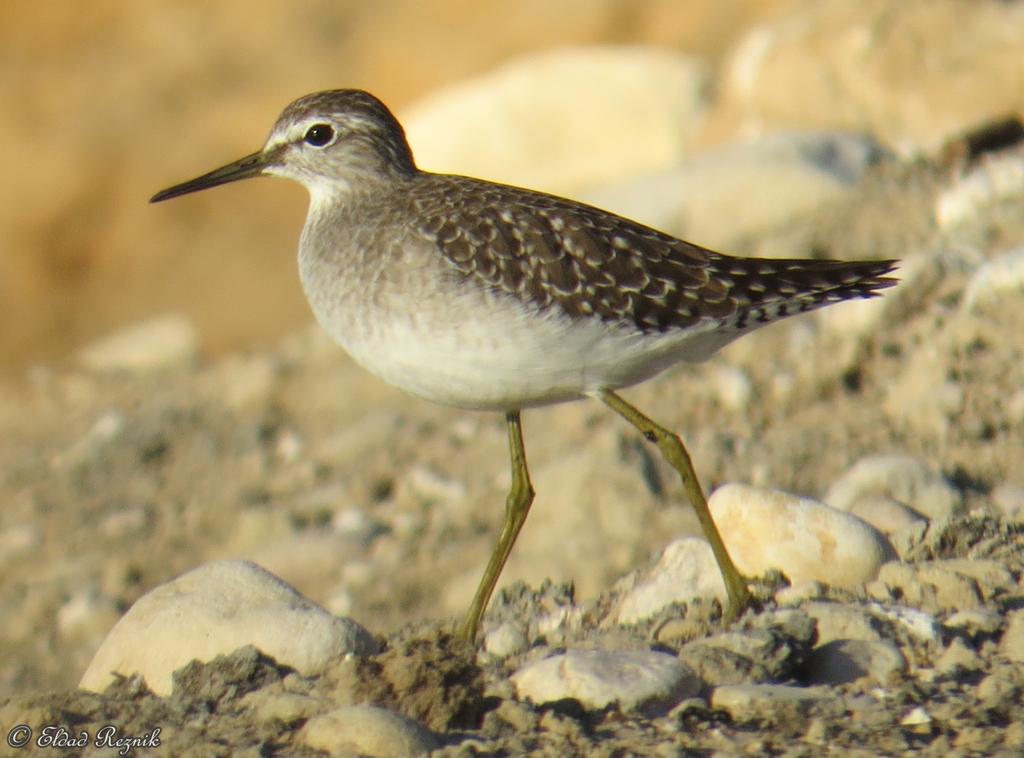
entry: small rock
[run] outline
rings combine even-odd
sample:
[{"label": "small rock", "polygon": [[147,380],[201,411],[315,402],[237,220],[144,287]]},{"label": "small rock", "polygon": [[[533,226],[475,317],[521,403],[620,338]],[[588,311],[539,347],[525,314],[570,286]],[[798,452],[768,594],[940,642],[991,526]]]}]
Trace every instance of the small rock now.
[{"label": "small rock", "polygon": [[983,668],[983,663],[976,651],[969,647],[960,638],[954,638],[948,647],[935,662],[935,668],[939,673],[949,675],[957,675],[962,672],[972,672]]},{"label": "small rock", "polygon": [[1008,591],[1016,588],[1017,584],[1013,574],[1002,561],[987,559],[962,559],[952,558],[929,562],[929,564],[974,580],[983,591],[986,596],[990,596],[996,592],[1002,590]]},{"label": "small rock", "polygon": [[976,608],[955,612],[945,619],[943,626],[949,629],[956,629],[965,631],[972,635],[994,635],[1002,626],[1004,621],[1002,615],[994,610],[987,608]]},{"label": "small rock", "polygon": [[941,228],[948,229],[974,219],[987,208],[1000,201],[1024,194],[1024,157],[1012,154],[988,156],[975,168],[941,193],[937,199],[935,212],[936,220]]},{"label": "small rock", "polygon": [[815,600],[823,596],[825,589],[821,583],[816,581],[802,581],[777,590],[774,597],[777,604],[781,606],[794,606],[799,605],[809,600]]},{"label": "small rock", "polygon": [[232,355],[221,360],[209,371],[204,373],[203,380],[209,394],[213,395],[230,408],[237,410],[255,409],[267,403],[271,398],[281,369],[269,355]]},{"label": "small rock", "polygon": [[623,710],[668,709],[681,699],[698,695],[702,684],[689,668],[675,657],[664,653],[645,651],[612,651],[572,649],[563,654],[550,657],[524,666],[511,676],[519,696],[539,704],[570,698],[578,699],[587,708],[602,708],[616,701]]},{"label": "small rock", "polygon": [[903,726],[918,726],[930,724],[932,719],[925,709],[921,706],[917,706],[911,710],[901,719],[900,724]]},{"label": "small rock", "polygon": [[620,624],[634,624],[649,618],[671,603],[684,601],[697,597],[725,598],[725,589],[721,574],[709,544],[703,539],[688,537],[673,541],[663,551],[657,563],[644,578],[623,596],[614,617]]},{"label": "small rock", "polygon": [[846,511],[859,499],[867,496],[880,495],[894,499],[933,519],[950,515],[960,509],[961,499],[959,492],[940,473],[915,458],[902,455],[879,455],[862,458],[832,484],[824,500],[833,507]]},{"label": "small rock", "polygon": [[440,744],[436,736],[417,722],[381,707],[366,705],[354,705],[340,708],[312,717],[303,727],[297,737],[307,747],[339,756],[356,754],[385,758],[419,755],[438,748]]},{"label": "small rock", "polygon": [[879,641],[881,637],[871,617],[858,608],[829,602],[810,602],[800,608],[817,622],[818,643],[821,645],[838,639],[873,641]]},{"label": "small rock", "polygon": [[1018,301],[1024,291],[1024,248],[1017,248],[991,259],[979,267],[968,282],[963,298],[963,306],[966,310],[974,312],[997,306],[1002,302]]},{"label": "small rock", "polygon": [[944,561],[925,561],[918,564],[892,562],[882,567],[878,579],[898,591],[904,602],[932,613],[942,610],[964,610],[982,605],[982,597],[978,585],[972,578],[964,576],[952,567],[946,566]]},{"label": "small rock", "polygon": [[748,407],[754,391],[753,383],[748,373],[743,369],[737,366],[729,364],[723,364],[716,367],[711,382],[716,396],[719,402],[724,408],[737,413],[745,411]]},{"label": "small rock", "polygon": [[709,499],[709,506],[729,551],[742,574],[757,576],[771,569],[780,569],[793,582],[816,580],[843,587],[857,586],[875,577],[881,565],[895,556],[895,552],[885,537],[862,520],[819,502],[780,491],[728,483],[716,490]]},{"label": "small rock", "polygon": [[1008,615],[1006,628],[1000,641],[999,650],[1008,659],[1015,662],[1024,662],[1024,610],[1016,610]]},{"label": "small rock", "polygon": [[197,333],[191,322],[183,316],[171,314],[149,320],[122,330],[88,345],[78,352],[77,360],[84,368],[103,373],[139,373],[190,366],[198,359],[199,347]]},{"label": "small rock", "polygon": [[905,671],[906,662],[898,648],[887,642],[880,641],[836,639],[815,649],[808,660],[805,669],[806,681],[813,684],[842,685],[867,677],[880,684],[885,684],[893,674]]},{"label": "small rock", "polygon": [[903,606],[881,605],[873,603],[869,606],[875,615],[899,625],[919,640],[928,643],[938,642],[941,638],[939,626],[932,615],[917,609]]},{"label": "small rock", "polygon": [[487,653],[499,658],[504,658],[521,653],[529,648],[529,641],[525,632],[521,625],[510,621],[506,621],[500,624],[486,634],[484,641],[484,648]]},{"label": "small rock", "polygon": [[760,717],[770,713],[782,706],[795,706],[803,708],[832,696],[826,690],[819,688],[810,688],[771,684],[737,684],[715,687],[711,697],[711,708],[725,710],[735,719],[741,721]]},{"label": "small rock", "polygon": [[283,581],[251,562],[233,560],[208,563],[143,595],[116,624],[98,650],[78,685],[85,690],[102,691],[114,680],[114,672],[125,676],[140,673],[154,692],[163,696],[171,693],[173,671],[197,659],[205,662],[249,644],[304,674],[314,673],[330,660],[347,654],[366,655],[376,651],[376,643],[367,631],[349,619],[332,616]]},{"label": "small rock", "polygon": [[859,517],[885,534],[889,535],[904,529],[928,521],[922,515],[900,502],[890,497],[882,495],[872,495],[856,499],[849,508],[850,513]]}]

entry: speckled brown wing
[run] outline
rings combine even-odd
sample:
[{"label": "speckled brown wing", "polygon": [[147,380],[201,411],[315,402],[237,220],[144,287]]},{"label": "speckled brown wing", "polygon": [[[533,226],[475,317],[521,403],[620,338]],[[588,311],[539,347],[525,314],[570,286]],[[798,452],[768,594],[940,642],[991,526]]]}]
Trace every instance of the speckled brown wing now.
[{"label": "speckled brown wing", "polygon": [[461,177],[433,175],[412,194],[421,233],[433,241],[459,274],[543,308],[555,307],[572,317],[596,317],[605,321],[629,324],[646,333],[683,329],[705,319],[717,320],[723,327],[745,331],[786,316],[856,297],[872,297],[875,291],[896,283],[883,275],[893,269],[894,261],[858,262],[733,258],[675,238],[613,214],[549,195]]}]

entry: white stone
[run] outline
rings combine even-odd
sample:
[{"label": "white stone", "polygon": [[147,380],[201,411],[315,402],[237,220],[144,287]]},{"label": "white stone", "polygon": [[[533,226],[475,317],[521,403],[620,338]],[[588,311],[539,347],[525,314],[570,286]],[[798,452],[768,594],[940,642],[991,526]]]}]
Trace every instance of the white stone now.
[{"label": "white stone", "polygon": [[385,758],[420,755],[438,748],[440,744],[435,735],[419,723],[401,715],[380,707],[369,705],[354,705],[340,708],[312,717],[301,729],[298,736],[300,742],[313,749],[325,751],[332,755],[361,755]]},{"label": "white stone", "polygon": [[674,165],[685,154],[690,137],[700,125],[705,103],[706,67],[695,59],[666,49],[622,46],[593,46],[546,51],[519,58],[491,72],[438,91],[403,111],[402,121],[419,165],[426,169],[468,175],[568,195],[613,178]]},{"label": "white stone", "polygon": [[1010,153],[1005,155],[986,156],[980,164],[941,193],[936,201],[935,216],[940,228],[948,229],[977,218],[979,214],[995,203],[1024,194],[1024,160],[1021,156]]},{"label": "white stone", "polygon": [[961,495],[939,472],[918,459],[905,455],[874,455],[860,459],[834,482],[825,496],[825,501],[830,505],[841,510],[849,510],[856,500],[866,496],[879,495],[893,498],[932,519],[950,515],[958,510],[961,504]]},{"label": "white stone", "polygon": [[831,697],[825,688],[813,688],[771,684],[734,684],[718,686],[713,690],[711,701],[711,708],[724,710],[737,719],[759,715],[779,704],[808,704]]},{"label": "white stone", "polygon": [[753,383],[748,373],[743,369],[737,366],[729,364],[724,364],[714,367],[710,381],[714,388],[715,394],[720,404],[725,408],[734,412],[744,412],[749,405],[754,392]]},{"label": "white stone", "polygon": [[205,662],[249,644],[305,675],[315,673],[331,660],[348,654],[365,655],[374,652],[377,646],[369,633],[353,621],[331,615],[278,578],[251,562],[233,560],[208,563],[144,594],[115,625],[98,650],[78,685],[84,689],[102,692],[113,680],[113,672],[126,676],[140,673],[154,692],[165,696],[172,691],[172,672],[194,660]]},{"label": "white stone", "polygon": [[675,657],[664,653],[647,651],[572,650],[521,667],[511,678],[519,696],[539,704],[570,698],[578,699],[585,707],[602,708],[616,701],[623,710],[632,710],[655,704],[667,708],[684,698],[694,696],[701,690],[701,682],[688,667]]},{"label": "white stone", "polygon": [[85,367],[94,371],[106,373],[137,373],[188,366],[195,362],[198,356],[199,346],[198,337],[194,326],[186,317],[175,314],[167,314],[132,326],[85,346],[77,355],[78,362]]},{"label": "white stone", "polygon": [[782,588],[776,591],[774,598],[777,604],[781,606],[797,606],[811,600],[816,600],[824,595],[825,589],[821,583],[816,581],[801,581]]},{"label": "white stone", "polygon": [[843,587],[856,586],[874,578],[882,564],[896,555],[884,536],[862,520],[814,500],[779,491],[738,484],[726,484],[715,491],[708,502],[711,511],[731,555],[741,573],[755,577],[771,569],[779,569],[793,582],[816,580]]},{"label": "white stone", "polygon": [[685,537],[674,541],[665,548],[657,563],[634,587],[624,594],[615,613],[614,617],[618,623],[633,624],[649,618],[671,603],[689,600],[697,597],[718,598],[723,599],[727,596],[721,574],[709,544],[703,538]]},{"label": "white stone", "polygon": [[[763,234],[848,193],[864,170],[879,158],[881,150],[871,139],[843,134],[804,133],[800,134],[774,134],[734,143],[702,153],[666,170],[627,178],[585,193],[584,200],[630,218],[708,246],[727,249],[743,239]],[[745,198],[737,205],[736,197]]]},{"label": "white stone", "polygon": [[872,603],[869,607],[876,616],[887,619],[900,625],[918,639],[930,643],[935,642],[941,639],[940,629],[934,617],[927,612],[905,606],[882,605],[877,603]]},{"label": "white stone", "polygon": [[932,719],[925,709],[921,706],[917,706],[909,711],[901,720],[900,723],[903,726],[918,726],[932,723]]},{"label": "white stone", "polygon": [[922,515],[897,500],[884,495],[868,495],[856,499],[850,506],[848,512],[862,519],[887,535],[927,521]]},{"label": "white stone", "polygon": [[507,621],[487,632],[484,641],[484,650],[495,657],[504,658],[523,652],[530,646],[526,633],[520,624]]},{"label": "white stone", "polygon": [[1019,302],[1024,293],[1024,247],[1004,253],[981,265],[972,276],[968,283],[963,296],[963,307],[969,311],[977,311],[996,306],[1002,302]]}]

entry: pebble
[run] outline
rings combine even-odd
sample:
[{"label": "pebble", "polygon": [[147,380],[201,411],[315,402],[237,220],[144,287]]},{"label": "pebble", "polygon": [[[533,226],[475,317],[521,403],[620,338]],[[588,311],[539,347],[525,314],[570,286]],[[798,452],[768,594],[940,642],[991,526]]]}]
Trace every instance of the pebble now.
[{"label": "pebble", "polygon": [[792,582],[816,580],[843,587],[857,586],[875,577],[881,565],[895,556],[895,552],[885,537],[862,520],[819,502],[780,491],[737,484],[726,484],[715,491],[709,500],[709,506],[729,551],[742,574],[757,576],[771,569],[781,570]]},{"label": "pebble", "polygon": [[893,534],[916,524],[927,524],[927,519],[917,512],[897,500],[884,495],[869,495],[864,497],[857,498],[851,505],[848,512],[862,519],[887,535]]},{"label": "pebble", "polygon": [[809,657],[805,665],[805,679],[808,683],[837,686],[866,678],[881,684],[887,683],[892,675],[906,670],[906,661],[897,647],[885,641],[856,639],[835,639],[816,648]]},{"label": "pebble", "polygon": [[958,511],[961,505],[960,493],[940,472],[911,456],[894,454],[869,456],[859,460],[832,484],[824,499],[829,505],[847,512],[856,501],[867,496],[879,495],[891,498],[932,519],[948,516]]},{"label": "pebble", "polygon": [[928,643],[938,642],[941,638],[939,626],[932,615],[924,611],[904,606],[884,606],[873,602],[869,607],[874,615],[899,625],[919,640]]},{"label": "pebble", "polygon": [[977,269],[968,282],[963,297],[963,306],[966,310],[974,312],[997,306],[1004,301],[1008,303],[1019,301],[1024,292],[1024,248],[1017,248],[1000,255],[986,262]]},{"label": "pebble", "polygon": [[977,652],[958,638],[954,638],[947,648],[935,662],[935,668],[939,673],[949,675],[957,675],[963,672],[972,672],[983,668],[983,663]]},{"label": "pebble", "polygon": [[727,711],[735,720],[747,720],[760,717],[770,713],[781,705],[796,705],[802,707],[832,697],[825,688],[812,688],[773,684],[735,684],[716,687],[711,696],[711,708]]},{"label": "pebble", "polygon": [[824,595],[825,591],[824,585],[816,581],[795,582],[791,586],[782,587],[776,591],[774,598],[777,604],[781,606],[796,606],[810,600],[816,600]]},{"label": "pebble", "polygon": [[729,364],[722,364],[713,368],[711,382],[716,397],[723,408],[738,413],[745,411],[749,405],[754,393],[753,382],[747,371],[740,367]]},{"label": "pebble", "polygon": [[963,610],[983,605],[980,590],[975,580],[960,573],[957,566],[946,566],[943,561],[927,561],[917,564],[910,564],[894,562],[882,567],[878,579],[897,591],[906,603],[933,613],[943,610]]},{"label": "pebble", "polygon": [[900,722],[901,726],[918,726],[930,724],[932,720],[931,716],[927,712],[922,706],[916,706],[903,716]]},{"label": "pebble", "polygon": [[684,698],[696,696],[703,685],[689,668],[674,656],[654,651],[612,651],[571,649],[564,653],[531,663],[521,668],[511,677],[519,697],[540,704],[571,698],[578,700],[587,708],[602,708],[616,701],[623,710],[667,709]]},{"label": "pebble", "polygon": [[523,652],[530,647],[526,632],[521,624],[509,621],[505,621],[486,633],[483,645],[485,652],[499,658],[506,658]]},{"label": "pebble", "polygon": [[944,620],[943,626],[949,629],[963,630],[973,635],[993,635],[1001,628],[1004,622],[1002,615],[996,611],[989,608],[977,608],[954,612]]},{"label": "pebble", "polygon": [[935,216],[941,229],[949,229],[972,220],[988,207],[998,202],[1024,194],[1024,158],[1013,153],[999,156],[986,156],[980,164],[941,193],[936,201]]},{"label": "pebble", "polygon": [[441,744],[435,735],[419,723],[401,715],[380,707],[369,705],[354,705],[340,708],[312,717],[299,732],[298,739],[309,748],[324,751],[333,756],[361,755],[385,758],[419,755],[437,749]]},{"label": "pebble", "polygon": [[1024,609],[1018,609],[1008,615],[1006,628],[1000,641],[999,648],[1000,652],[1010,660],[1016,662],[1024,662]]},{"label": "pebble", "polygon": [[195,327],[185,316],[169,314],[142,322],[100,339],[82,348],[77,355],[79,365],[100,373],[132,373],[137,374],[190,366],[198,359],[199,343]]},{"label": "pebble", "polygon": [[879,641],[881,637],[876,627],[876,623],[871,616],[858,607],[830,602],[808,602],[800,608],[817,622],[817,640],[820,645],[839,639],[870,641]]},{"label": "pebble", "polygon": [[674,541],[665,547],[656,565],[631,589],[624,594],[614,615],[617,623],[634,624],[651,617],[670,604],[698,597],[710,597],[725,598],[725,588],[720,572],[709,544],[701,538],[686,537]]},{"label": "pebble", "polygon": [[247,561],[229,560],[206,564],[144,594],[115,625],[94,656],[79,684],[80,688],[102,692],[114,679],[112,671],[127,676],[139,672],[153,691],[161,696],[172,693],[172,672],[196,659],[204,662],[251,644],[266,654],[304,674],[312,674],[337,657],[349,654],[366,655],[376,651],[376,642],[368,632],[350,619],[335,617],[259,566]]}]

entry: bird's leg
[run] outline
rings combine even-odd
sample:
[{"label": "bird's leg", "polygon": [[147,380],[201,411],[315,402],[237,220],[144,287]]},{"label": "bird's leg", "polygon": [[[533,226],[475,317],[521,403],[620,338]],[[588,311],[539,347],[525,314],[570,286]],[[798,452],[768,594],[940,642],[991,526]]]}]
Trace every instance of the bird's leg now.
[{"label": "bird's leg", "polygon": [[728,597],[725,619],[727,623],[737,618],[752,600],[745,581],[736,568],[730,557],[712,517],[689,455],[679,436],[651,420],[612,391],[605,389],[595,393],[599,399],[638,429],[648,441],[656,443],[663,456],[680,474],[685,491],[696,513],[705,537],[710,544],[723,577]]},{"label": "bird's leg", "polygon": [[480,622],[508,557],[526,519],[534,497],[534,491],[530,481],[526,461],[519,410],[506,413],[510,450],[512,481],[506,500],[505,521],[498,540],[458,635],[470,642],[474,641]]}]

